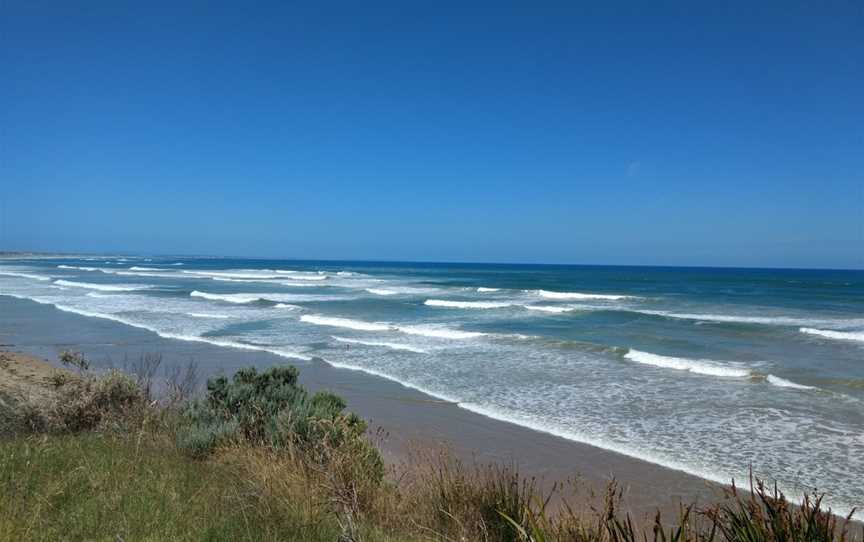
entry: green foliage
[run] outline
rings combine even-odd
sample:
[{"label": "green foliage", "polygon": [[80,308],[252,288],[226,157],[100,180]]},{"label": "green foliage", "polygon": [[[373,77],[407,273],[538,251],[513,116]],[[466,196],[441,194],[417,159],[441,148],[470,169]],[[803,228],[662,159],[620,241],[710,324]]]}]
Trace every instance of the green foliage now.
[{"label": "green foliage", "polygon": [[298,372],[295,367],[271,367],[260,374],[255,368],[245,368],[238,371],[231,380],[223,376],[208,380],[206,397],[190,403],[184,413],[185,423],[178,432],[178,445],[195,456],[204,456],[222,444],[233,440],[282,449],[290,448],[302,452],[305,456],[322,464],[331,461],[334,454],[349,450],[357,457],[363,459],[362,469],[375,474],[378,480],[383,476],[383,463],[377,450],[372,447],[365,436],[367,426],[362,419],[351,413],[344,412],[346,405],[343,399],[329,392],[320,392],[311,396],[298,382]]},{"label": "green foliage", "polygon": [[788,542],[831,542],[837,540],[846,540],[848,522],[852,512],[842,526],[837,517],[821,507],[822,495],[804,495],[801,506],[796,506],[789,502],[775,485],[770,491],[762,481],[757,479],[754,485],[751,479],[751,491],[742,496],[733,484],[730,494],[730,500],[708,512],[718,530],[726,540],[737,542],[781,541]]}]

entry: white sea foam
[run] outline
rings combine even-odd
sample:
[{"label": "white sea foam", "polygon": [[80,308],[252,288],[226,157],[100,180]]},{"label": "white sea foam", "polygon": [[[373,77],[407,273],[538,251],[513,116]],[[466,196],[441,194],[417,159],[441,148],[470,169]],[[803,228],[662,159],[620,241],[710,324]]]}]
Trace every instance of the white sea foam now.
[{"label": "white sea foam", "polygon": [[712,360],[697,360],[684,358],[665,356],[630,349],[624,357],[636,362],[663,368],[690,372],[704,375],[724,377],[736,377],[738,378],[747,377],[751,374],[749,370],[731,367],[720,364]]},{"label": "white sea foam", "polygon": [[397,325],[384,322],[369,322],[337,317],[331,317],[319,315],[302,315],[300,320],[307,323],[324,326],[339,327],[363,331],[397,331],[405,334],[447,339],[467,339],[479,337],[485,335],[484,333],[457,330],[435,325]]},{"label": "white sea foam", "polygon": [[163,269],[147,267],[131,266],[133,267],[129,267],[130,272],[131,271],[164,271]]},{"label": "white sea foam", "polygon": [[122,276],[135,276],[146,277],[169,278],[194,278],[192,277],[179,276],[175,274],[163,272],[142,272],[130,271],[112,270],[100,269],[100,272]]},{"label": "white sea foam", "polygon": [[303,307],[296,305],[283,303],[279,303],[274,306],[274,308],[278,309],[295,310],[301,310],[304,308]]},{"label": "white sea foam", "polygon": [[300,320],[307,323],[318,325],[336,327],[365,331],[386,331],[391,330],[391,325],[384,323],[375,323],[349,319],[347,318],[320,316],[322,315],[302,315]]},{"label": "white sea foam", "polygon": [[709,322],[730,323],[746,323],[784,326],[829,325],[858,324],[863,320],[857,319],[847,321],[779,316],[729,315],[719,314],[681,313],[659,310],[638,310],[639,313],[678,319],[685,319]]},{"label": "white sea foam", "polygon": [[321,281],[325,280],[328,278],[326,275],[320,274],[311,275],[301,274],[297,272],[276,270],[276,274],[277,272],[281,278],[289,278],[293,280]]},{"label": "white sea foam", "polygon": [[72,270],[91,271],[99,271],[99,269],[94,267],[79,266],[59,265],[58,264],[57,268],[62,269]]},{"label": "white sea foam", "polygon": [[480,287],[479,287],[475,290],[478,292],[484,293],[491,292],[495,292],[500,291],[500,288]]},{"label": "white sea foam", "polygon": [[782,378],[770,374],[766,378],[767,382],[775,386],[803,390],[812,390],[817,388],[810,386],[798,384]]},{"label": "white sea foam", "polygon": [[332,336],[333,339],[340,342],[352,344],[358,344],[370,346],[379,346],[389,348],[395,350],[407,351],[417,353],[427,353],[427,351],[410,345],[379,341],[368,341]]},{"label": "white sea foam", "polygon": [[457,403],[457,400],[440,393],[431,391],[422,387],[400,379],[393,376],[387,373],[373,369],[339,361],[324,359],[325,362],[333,367],[367,373],[399,384],[407,388],[413,389],[444,402]]},{"label": "white sea foam", "polygon": [[388,289],[376,288],[368,288],[364,291],[377,295],[384,296],[396,295],[400,293],[396,291]]},{"label": "white sea foam", "polygon": [[62,286],[90,289],[104,291],[131,291],[144,290],[152,288],[154,287],[151,285],[117,284],[107,285],[109,284],[100,284],[62,280],[57,280],[53,283]]},{"label": "white sea foam", "polygon": [[803,327],[799,331],[806,334],[815,335],[831,339],[864,342],[864,331],[848,331],[826,330]]},{"label": "white sea foam", "polygon": [[304,302],[329,301],[347,299],[336,296],[309,295],[282,293],[245,293],[217,294],[198,291],[196,290],[190,293],[190,297],[196,297],[216,301],[222,301],[239,304],[251,303],[259,301],[268,301],[276,303],[293,302]]},{"label": "white sea foam", "polygon": [[346,271],[340,271],[336,273],[336,275],[346,277],[354,276],[357,274],[352,272]]},{"label": "white sea foam", "polygon": [[14,272],[8,271],[0,271],[0,275],[31,279],[33,280],[46,281],[51,280],[51,277],[36,275],[25,273]]},{"label": "white sea foam", "polygon": [[456,330],[440,326],[428,325],[417,325],[415,326],[395,326],[396,330],[407,334],[446,339],[468,339],[480,337],[486,335],[486,333]]},{"label": "white sea foam", "polygon": [[555,306],[533,305],[525,305],[524,308],[529,310],[546,312],[553,313],[561,313],[568,312],[576,310],[576,307],[560,306]]},{"label": "white sea foam", "polygon": [[179,272],[186,274],[212,278],[254,279],[285,279],[284,275],[273,273],[269,273],[262,271],[241,272],[225,271],[208,271],[186,270],[182,270]]},{"label": "white sea foam", "polygon": [[596,294],[573,292],[559,292],[543,290],[536,290],[535,292],[541,297],[549,299],[570,300],[580,299],[583,300],[587,299],[604,300],[618,300],[632,298],[634,296],[624,295]]},{"label": "white sea foam", "polygon": [[429,306],[453,308],[474,309],[487,309],[504,308],[512,305],[512,303],[502,302],[465,301],[440,300],[436,299],[429,299],[424,302],[425,305]]},{"label": "white sea foam", "polygon": [[221,319],[229,319],[230,315],[210,313],[187,312],[186,315],[196,318]]}]

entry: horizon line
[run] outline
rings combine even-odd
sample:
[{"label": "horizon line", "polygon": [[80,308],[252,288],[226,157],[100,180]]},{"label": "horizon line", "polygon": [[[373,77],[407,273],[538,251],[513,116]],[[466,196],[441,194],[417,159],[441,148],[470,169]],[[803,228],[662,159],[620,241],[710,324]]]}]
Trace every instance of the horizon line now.
[{"label": "horizon line", "polygon": [[68,258],[77,256],[124,257],[148,257],[167,258],[212,259],[263,260],[305,262],[379,263],[388,264],[430,264],[453,265],[499,265],[522,266],[573,267],[614,267],[659,268],[710,269],[778,270],[819,271],[864,271],[864,266],[855,268],[819,267],[783,267],[773,266],[765,267],[726,265],[656,264],[629,264],[583,263],[525,262],[448,260],[351,259],[248,256],[197,254],[169,254],[122,252],[105,253],[93,252],[58,252],[36,251],[0,251],[0,258],[15,256],[63,257]]}]

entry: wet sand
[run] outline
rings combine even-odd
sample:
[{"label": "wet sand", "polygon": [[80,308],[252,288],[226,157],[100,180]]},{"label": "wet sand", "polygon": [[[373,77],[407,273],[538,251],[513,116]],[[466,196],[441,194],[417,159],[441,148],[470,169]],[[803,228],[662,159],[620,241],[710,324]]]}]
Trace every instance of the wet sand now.
[{"label": "wet sand", "polygon": [[539,477],[547,485],[568,478],[579,478],[586,493],[591,490],[601,494],[613,476],[624,490],[625,506],[636,518],[647,518],[659,508],[667,515],[677,513],[680,503],[709,504],[722,496],[722,486],[694,476],[585,444],[484,417],[388,380],[356,371],[334,368],[321,361],[308,362],[291,360],[267,353],[224,348],[202,343],[165,339],[154,333],[104,319],[87,317],[60,311],[51,306],[0,295],[0,350],[25,353],[56,363],[58,355],[65,350],[82,351],[96,367],[120,367],[146,353],[162,354],[164,367],[195,361],[202,377],[218,373],[232,374],[239,367],[250,365],[265,367],[276,364],[293,364],[301,370],[301,383],[314,390],[329,389],[343,396],[351,409],[388,434],[382,446],[387,461],[396,465],[405,458],[409,449],[422,448],[428,450],[445,445],[466,461],[516,463],[523,475]]}]

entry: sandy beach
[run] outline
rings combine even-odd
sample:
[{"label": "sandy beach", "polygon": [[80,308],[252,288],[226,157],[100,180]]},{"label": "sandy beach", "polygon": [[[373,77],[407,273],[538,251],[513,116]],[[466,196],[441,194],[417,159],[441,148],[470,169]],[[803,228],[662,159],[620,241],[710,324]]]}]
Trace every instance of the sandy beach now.
[{"label": "sandy beach", "polygon": [[6,351],[26,354],[55,363],[59,352],[70,350],[81,351],[98,367],[120,367],[146,353],[161,353],[165,367],[195,360],[203,376],[222,372],[229,374],[241,366],[252,365],[260,367],[288,363],[296,365],[301,371],[301,382],[310,388],[334,390],[348,401],[349,408],[367,419],[387,435],[381,447],[391,465],[405,460],[407,450],[420,448],[426,450],[446,446],[467,461],[516,463],[523,474],[536,477],[548,485],[567,478],[579,478],[584,492],[601,492],[614,476],[624,488],[626,508],[637,518],[649,517],[659,508],[669,515],[677,513],[679,503],[706,503],[714,501],[723,494],[719,485],[690,475],[602,449],[485,417],[387,380],[355,371],[334,368],[321,361],[300,362],[261,352],[251,352],[219,347],[207,344],[165,339],[151,332],[130,327],[112,321],[66,313],[45,305],[0,295],[0,348]]}]

